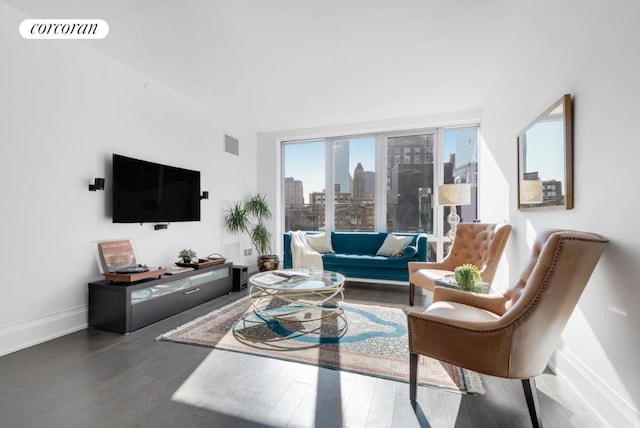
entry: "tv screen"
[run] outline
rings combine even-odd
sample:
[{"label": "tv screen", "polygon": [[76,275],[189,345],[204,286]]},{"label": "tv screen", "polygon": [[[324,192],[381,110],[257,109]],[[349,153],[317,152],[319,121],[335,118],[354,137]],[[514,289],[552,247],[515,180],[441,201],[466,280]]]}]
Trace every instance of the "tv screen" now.
[{"label": "tv screen", "polygon": [[146,161],[115,154],[113,154],[113,223],[165,222],[200,221],[200,172]]}]

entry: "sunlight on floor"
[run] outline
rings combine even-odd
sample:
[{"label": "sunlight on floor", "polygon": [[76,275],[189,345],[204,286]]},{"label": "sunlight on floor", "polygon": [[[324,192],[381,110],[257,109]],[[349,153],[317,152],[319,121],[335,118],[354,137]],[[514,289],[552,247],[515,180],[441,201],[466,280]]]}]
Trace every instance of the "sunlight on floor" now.
[{"label": "sunlight on floor", "polygon": [[[259,357],[226,351],[213,350],[172,396],[172,400],[212,411],[274,426],[284,426],[289,424],[295,413],[297,422],[304,422],[300,416],[305,414],[307,418],[314,418],[317,400],[317,384],[322,381],[319,376],[323,369],[309,365],[282,361],[276,359]],[[265,364],[255,364],[255,358],[266,360]]]},{"label": "sunlight on floor", "polygon": [[[409,427],[418,427],[419,423],[411,409],[408,397],[408,384],[395,381],[308,365],[214,349],[191,374],[172,396],[174,401],[243,420],[276,427],[344,426],[357,427],[373,426],[380,427],[392,427],[398,411],[405,416]],[[454,416],[458,410],[463,396],[457,393],[441,392],[429,387],[419,387],[419,396],[426,402],[438,401],[438,408],[445,406],[451,409]]]}]

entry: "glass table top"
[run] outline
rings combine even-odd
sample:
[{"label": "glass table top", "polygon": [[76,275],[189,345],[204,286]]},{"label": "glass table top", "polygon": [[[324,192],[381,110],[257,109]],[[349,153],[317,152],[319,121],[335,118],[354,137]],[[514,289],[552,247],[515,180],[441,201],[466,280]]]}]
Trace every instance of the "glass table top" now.
[{"label": "glass table top", "polygon": [[342,274],[326,270],[309,272],[311,271],[304,269],[284,269],[273,271],[263,272],[252,276],[249,280],[254,287],[284,290],[290,289],[293,290],[311,290],[335,287],[344,284],[345,278]]}]

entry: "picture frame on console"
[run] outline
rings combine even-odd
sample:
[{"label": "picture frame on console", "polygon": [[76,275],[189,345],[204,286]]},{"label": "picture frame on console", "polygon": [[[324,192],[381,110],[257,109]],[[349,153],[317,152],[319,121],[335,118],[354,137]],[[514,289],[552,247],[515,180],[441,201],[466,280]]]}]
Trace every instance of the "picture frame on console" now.
[{"label": "picture frame on console", "polygon": [[133,238],[123,238],[125,239],[104,240],[95,242],[96,256],[99,270],[101,274],[111,273],[126,268],[137,267],[139,258]]}]

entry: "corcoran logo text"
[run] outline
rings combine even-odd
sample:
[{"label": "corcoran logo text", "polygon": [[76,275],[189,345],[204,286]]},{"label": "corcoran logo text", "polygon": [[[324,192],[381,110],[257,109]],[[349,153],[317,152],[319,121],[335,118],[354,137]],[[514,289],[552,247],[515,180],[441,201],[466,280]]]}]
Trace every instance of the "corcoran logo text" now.
[{"label": "corcoran logo text", "polygon": [[101,19],[26,19],[19,25],[19,31],[23,38],[30,39],[101,39],[107,36],[109,29],[108,23]]}]

